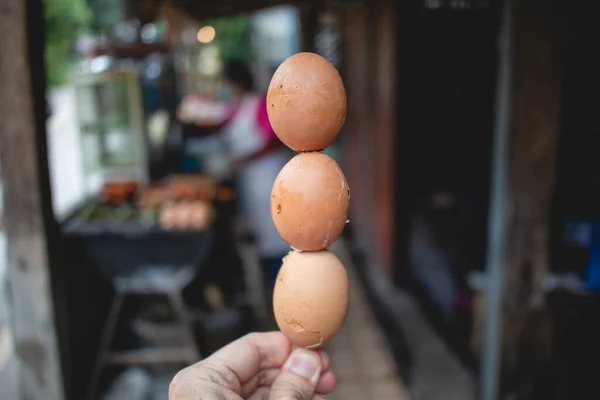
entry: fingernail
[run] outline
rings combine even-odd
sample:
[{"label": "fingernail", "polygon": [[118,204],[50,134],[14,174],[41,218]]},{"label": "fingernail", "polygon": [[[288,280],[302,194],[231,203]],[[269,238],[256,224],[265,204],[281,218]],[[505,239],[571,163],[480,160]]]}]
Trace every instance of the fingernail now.
[{"label": "fingernail", "polygon": [[292,354],[285,364],[284,368],[297,375],[309,380],[314,384],[317,382],[320,376],[321,366],[318,360],[311,354],[305,350],[299,349],[292,353]]}]

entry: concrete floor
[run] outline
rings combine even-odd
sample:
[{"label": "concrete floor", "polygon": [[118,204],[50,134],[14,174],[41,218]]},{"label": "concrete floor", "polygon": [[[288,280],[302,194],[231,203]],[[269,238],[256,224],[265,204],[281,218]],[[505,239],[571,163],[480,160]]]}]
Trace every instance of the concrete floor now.
[{"label": "concrete floor", "polygon": [[[384,305],[397,330],[401,332],[403,337],[410,352],[411,362],[408,391],[412,400],[474,400],[476,385],[474,375],[462,365],[459,359],[446,345],[442,339],[435,331],[424,315],[416,299],[407,292],[396,288],[390,282],[377,268],[368,268],[367,283],[373,292],[375,292]],[[424,256],[416,258],[421,261],[429,259]],[[421,251],[427,252],[426,246],[420,246]]]},{"label": "concrete floor", "polygon": [[332,369],[338,377],[338,387],[334,393],[325,398],[333,400],[360,399],[397,400],[405,400],[409,398],[402,379],[398,376],[395,362],[380,327],[375,319],[361,284],[356,275],[353,264],[343,242],[339,242],[331,248],[340,258],[348,270],[351,282],[351,291],[350,306],[347,319],[341,331],[326,348],[331,357],[332,363]]}]

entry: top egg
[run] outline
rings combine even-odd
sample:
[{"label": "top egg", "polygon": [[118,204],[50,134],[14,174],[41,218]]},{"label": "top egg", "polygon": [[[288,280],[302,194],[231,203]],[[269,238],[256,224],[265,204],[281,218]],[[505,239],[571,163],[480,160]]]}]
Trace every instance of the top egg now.
[{"label": "top egg", "polygon": [[341,130],[346,119],[347,100],[343,81],[337,69],[327,60],[319,55],[313,53],[303,52],[294,55],[285,60],[278,68],[273,76],[269,86],[267,97],[267,106],[270,123],[276,134],[282,142],[295,151],[312,151],[323,150],[333,142]]}]

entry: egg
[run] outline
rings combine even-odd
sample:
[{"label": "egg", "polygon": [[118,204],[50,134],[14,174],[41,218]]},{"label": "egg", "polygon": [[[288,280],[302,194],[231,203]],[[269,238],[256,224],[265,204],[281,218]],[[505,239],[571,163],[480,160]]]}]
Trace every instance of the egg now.
[{"label": "egg", "polygon": [[347,101],[345,88],[341,77],[338,71],[329,61],[317,54],[306,52],[302,52],[294,55],[285,60],[278,68],[273,76],[268,89],[267,98],[267,107],[269,119],[273,129],[281,141],[293,150],[300,151],[310,151],[323,150],[334,141],[341,130],[346,118]]},{"label": "egg", "polygon": [[174,206],[169,204],[165,204],[162,208],[160,214],[160,222],[161,226],[165,229],[173,229],[177,225],[176,218],[177,218],[176,214],[176,210]]},{"label": "egg", "polygon": [[210,224],[212,215],[211,214],[212,210],[207,202],[199,201],[195,201],[190,207],[190,226],[194,229],[202,230],[207,228]]},{"label": "egg", "polygon": [[273,222],[280,236],[293,248],[304,251],[317,251],[325,249],[336,241],[340,237],[347,221],[350,195],[350,190],[346,179],[340,167],[333,159],[326,155],[318,152],[310,152],[296,155],[285,165],[276,178],[273,185],[270,205]]},{"label": "egg", "polygon": [[310,349],[316,349],[321,347],[335,336],[342,326],[347,314],[349,299],[349,281],[346,270],[338,257],[328,250],[316,252],[304,252],[292,251],[284,259],[274,287],[273,300],[274,314],[280,330],[293,343],[299,346]]}]

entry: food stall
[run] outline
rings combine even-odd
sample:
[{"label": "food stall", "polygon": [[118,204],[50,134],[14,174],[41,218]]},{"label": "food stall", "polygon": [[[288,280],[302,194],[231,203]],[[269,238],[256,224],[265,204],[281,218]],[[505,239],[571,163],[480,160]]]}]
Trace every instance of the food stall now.
[{"label": "food stall", "polygon": [[159,368],[190,364],[226,341],[253,329],[253,313],[246,296],[245,276],[234,239],[235,191],[229,182],[225,155],[209,139],[196,145],[196,151],[186,151],[187,137],[204,136],[214,128],[223,115],[224,107],[205,98],[185,97],[174,121],[157,128],[148,117],[142,89],[143,83],[139,65],[129,59],[120,60],[102,54],[90,60],[73,74],[76,95],[85,193],[84,200],[59,224],[64,241],[63,264],[69,271],[65,287],[79,303],[70,305],[69,320],[74,351],[70,354],[72,364],[83,366],[73,373],[74,390],[81,396],[97,393],[110,377],[128,367],[144,365]]}]

